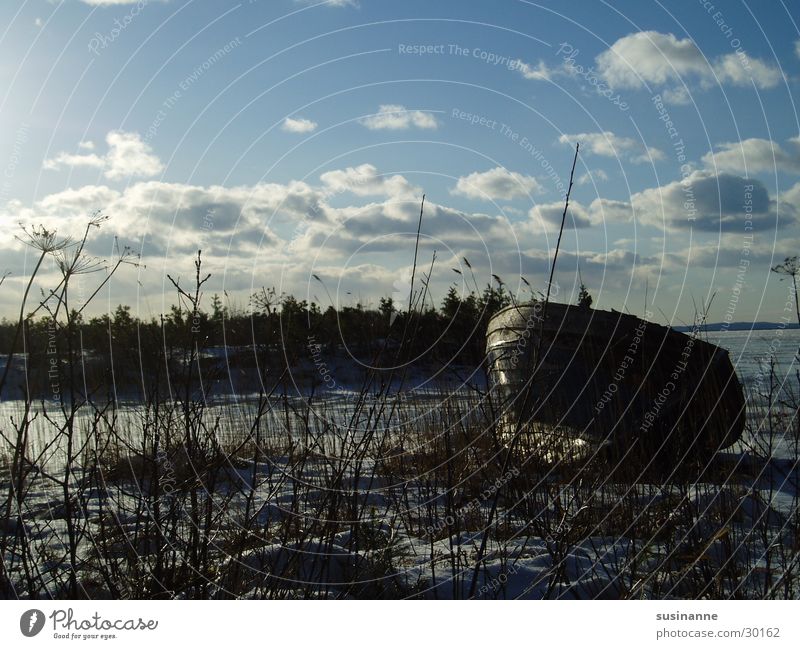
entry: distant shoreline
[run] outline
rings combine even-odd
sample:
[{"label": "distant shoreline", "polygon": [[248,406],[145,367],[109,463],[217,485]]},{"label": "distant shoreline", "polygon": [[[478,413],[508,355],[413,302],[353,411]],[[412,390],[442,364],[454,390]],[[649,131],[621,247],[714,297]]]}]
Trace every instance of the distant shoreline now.
[{"label": "distant shoreline", "polygon": [[[723,323],[722,322],[703,324],[699,329],[703,331],[713,332],[730,331],[760,331],[765,330],[788,329],[794,330],[800,329],[800,325],[793,323],[788,324],[775,322],[741,322]],[[688,325],[672,326],[674,330],[681,332],[687,332],[692,331],[695,327]]]}]

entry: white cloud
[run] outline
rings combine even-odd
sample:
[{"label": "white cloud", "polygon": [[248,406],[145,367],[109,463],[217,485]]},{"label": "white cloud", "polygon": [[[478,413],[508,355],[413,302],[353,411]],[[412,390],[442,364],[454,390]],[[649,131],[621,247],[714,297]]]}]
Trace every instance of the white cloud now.
[{"label": "white cloud", "polygon": [[95,148],[95,144],[91,141],[81,141],[78,145],[79,150],[80,149],[87,150],[94,150]]},{"label": "white cloud", "polygon": [[[632,208],[630,202],[600,198],[596,198],[589,205],[585,205],[578,201],[570,200],[565,226],[570,229],[580,229],[594,227],[610,222],[623,223],[630,222],[632,215]],[[558,230],[560,226],[564,208],[563,200],[554,202],[536,205],[529,211],[530,220],[528,229],[533,235],[543,230],[553,232]]]},{"label": "white cloud", "polygon": [[96,210],[105,208],[113,203],[121,197],[121,193],[106,186],[88,185],[75,189],[67,189],[44,197],[37,205],[35,209],[46,215],[54,217],[63,216],[68,218],[72,216],[83,216]]},{"label": "white cloud", "polygon": [[[168,248],[176,250],[191,250],[201,242],[203,248],[221,255],[230,255],[232,262],[244,264],[265,233],[269,242],[275,238],[270,229],[273,223],[296,224],[319,214],[319,220],[325,221],[325,210],[319,205],[323,194],[305,183],[296,181],[287,184],[263,183],[247,186],[226,187],[143,181],[127,186],[122,192],[103,185],[88,185],[51,194],[29,206],[14,201],[2,208],[2,218],[54,228],[62,235],[80,236],[87,215],[97,210],[112,216],[109,226],[123,243],[137,243],[144,247],[144,255],[163,255]],[[94,249],[91,254],[106,255],[108,250]]]},{"label": "white cloud", "polygon": [[[152,177],[163,171],[163,165],[147,143],[143,142],[139,134],[134,132],[112,131],[106,135],[108,150],[104,157],[94,153],[84,154],[73,154],[62,152],[43,162],[43,169],[55,170],[65,167],[86,167],[102,169],[105,177],[111,180],[119,180],[131,177]],[[90,142],[80,142],[79,148],[85,150],[94,150],[94,145]]]},{"label": "white cloud", "polygon": [[361,124],[371,130],[399,130],[413,127],[423,129],[434,129],[438,127],[438,123],[433,113],[417,110],[408,110],[403,105],[385,104],[379,106],[378,112],[360,120]]},{"label": "white cloud", "polygon": [[653,31],[645,31],[628,35],[619,39],[606,51],[597,56],[596,61],[602,74],[612,86],[638,88],[647,83],[663,85],[687,74],[706,71],[707,66],[703,55],[691,39],[677,39],[673,34],[664,34]]},{"label": "white cloud", "polygon": [[406,197],[421,196],[421,190],[413,186],[401,175],[386,176],[378,173],[377,168],[370,164],[363,164],[356,167],[349,167],[343,170],[333,170],[321,174],[320,179],[325,186],[327,195],[345,193],[349,193],[359,196],[375,196]]},{"label": "white cloud", "polygon": [[[366,164],[322,173],[318,187],[300,181],[228,187],[143,181],[118,189],[103,185],[91,185],[60,191],[28,205],[15,200],[0,208],[4,222],[24,221],[56,228],[60,235],[80,236],[87,214],[99,208],[112,217],[88,252],[105,258],[113,248],[115,236],[143,251],[142,268],[127,288],[114,283],[114,300],[133,304],[139,291],[154,302],[162,295],[164,273],[192,272],[192,255],[202,247],[204,268],[213,274],[211,292],[227,290],[239,300],[272,277],[280,277],[281,289],[298,295],[307,290],[311,271],[323,276],[332,290],[362,292],[367,301],[388,294],[413,249],[419,213],[419,195],[404,176],[381,174],[373,165]],[[761,184],[731,174],[691,173],[685,185],[678,181],[636,193],[627,201],[597,198],[588,204],[572,201],[566,226],[573,232],[563,242],[557,274],[568,283],[578,263],[586,279],[627,290],[631,278],[656,273],[683,272],[687,255],[698,268],[713,264],[735,267],[739,260],[746,186],[751,185],[754,235],[763,239],[759,254],[767,261],[767,239],[774,231],[777,206]],[[510,221],[504,216],[467,212],[431,202],[426,205],[420,250],[425,259],[438,250],[436,270],[430,283],[438,301],[457,276],[450,271],[468,256],[481,286],[496,272],[510,285],[522,274],[539,288],[547,277],[554,239],[564,206],[557,201],[534,206],[527,217]],[[630,223],[635,209],[639,222],[665,230],[664,237],[677,241],[690,224],[695,232],[692,248],[661,251],[658,241],[651,245],[647,230],[630,242],[619,240],[607,249],[592,244],[605,222]],[[15,274],[22,263],[21,244],[9,233],[0,232],[0,250]],[[800,202],[800,183],[781,195],[781,226],[794,221]],[[334,207],[328,202],[336,194],[383,197],[369,204]],[[687,196],[691,196],[696,213],[695,222],[687,223]],[[789,237],[779,244],[789,251]],[[647,256],[656,245],[655,256]]]},{"label": "white cloud", "polygon": [[[782,194],[779,213],[777,202],[769,196],[765,187],[758,181],[727,173],[717,174],[699,170],[691,173],[685,179],[646,189],[631,195],[629,200],[596,198],[587,206],[571,200],[567,223],[569,227],[582,228],[609,223],[630,223],[635,216],[639,223],[672,232],[686,231],[690,228],[699,233],[738,233],[739,237],[744,233],[745,217],[749,222],[747,232],[760,232],[783,228],[795,222],[800,214],[800,183]],[[529,214],[535,232],[538,227],[548,230],[558,229],[563,211],[563,202],[556,202],[533,206]],[[745,214],[745,204],[752,211]]]},{"label": "white cloud", "polygon": [[685,230],[690,228],[703,232],[744,232],[745,204],[751,211],[747,215],[752,231],[767,230],[785,226],[796,220],[796,207],[783,201],[780,219],[776,221],[777,204],[769,196],[763,184],[753,179],[748,179],[732,174],[697,170],[682,180],[671,182],[666,185],[647,189],[631,196],[631,203],[640,222],[666,230]]},{"label": "white cloud", "polygon": [[800,57],[800,40],[797,40],[794,42],[795,54],[799,59]]},{"label": "white cloud", "polygon": [[574,142],[579,142],[583,150],[587,149],[592,153],[601,156],[619,158],[624,156],[635,162],[646,162],[660,160],[664,158],[663,152],[656,148],[647,146],[641,142],[631,138],[619,136],[610,131],[572,134],[564,134],[559,137],[559,143],[566,144],[572,147]]},{"label": "white cloud", "polygon": [[106,140],[109,150],[106,156],[107,168],[105,175],[108,179],[116,180],[131,176],[150,177],[162,172],[163,166],[158,157],[153,154],[150,146],[142,141],[138,133],[118,131],[112,131],[107,135]]},{"label": "white cloud", "polygon": [[616,222],[617,223],[630,223],[634,215],[631,202],[604,198],[595,198],[589,206],[589,212],[594,223]]},{"label": "white cloud", "polygon": [[56,170],[64,166],[69,167],[77,167],[104,168],[106,164],[105,159],[95,154],[70,154],[62,151],[53,158],[48,159],[43,162],[43,168],[49,170]]},{"label": "white cloud", "polygon": [[665,102],[674,105],[687,105],[691,103],[692,99],[691,93],[685,85],[678,85],[672,88],[665,88],[660,92]]},{"label": "white cloud", "polygon": [[[564,207],[564,202],[553,202],[535,205],[529,212],[531,223],[530,233],[535,233],[544,230],[551,232],[559,229],[563,215]],[[574,228],[578,229],[591,227],[593,223],[593,217],[587,209],[579,202],[571,200],[565,224],[568,229]]]},{"label": "white cloud", "polygon": [[734,85],[741,86],[748,86],[753,82],[758,88],[767,89],[777,86],[783,79],[783,75],[778,68],[758,59],[745,56],[741,59],[735,52],[715,59],[713,68],[721,83],[729,82]]},{"label": "white cloud", "polygon": [[597,169],[583,174],[579,178],[577,182],[578,185],[594,184],[598,182],[604,182],[609,180],[609,177],[607,173],[601,169]]},{"label": "white cloud", "polygon": [[512,172],[502,167],[498,167],[484,172],[476,172],[458,178],[455,188],[451,190],[451,193],[479,200],[510,200],[530,197],[530,195],[541,191],[541,187],[538,181],[533,176],[526,176],[517,172]]},{"label": "white cloud", "polygon": [[[800,183],[780,194],[780,201],[770,197],[765,187],[759,181],[732,174],[697,170],[684,179],[636,192],[627,200],[596,198],[587,206],[571,200],[567,228],[598,227],[608,223],[630,223],[635,218],[638,223],[659,229],[666,234],[652,240],[652,244],[660,249],[663,244],[663,236],[674,237],[691,229],[694,233],[693,246],[702,245],[703,237],[714,236],[714,246],[729,255],[731,263],[723,260],[720,264],[726,266],[736,266],[741,257],[742,235],[769,236],[771,242],[777,229],[783,231],[797,222],[800,215]],[[526,230],[532,234],[557,231],[564,205],[556,202],[535,207],[530,212],[531,221]],[[672,256],[685,258],[685,250],[681,249]],[[788,239],[781,235],[782,249]],[[667,254],[665,263],[670,261]]]},{"label": "white cloud", "polygon": [[550,80],[558,71],[549,68],[541,59],[536,66],[517,60],[514,66],[522,75],[525,78],[531,80]]},{"label": "white cloud", "polygon": [[783,148],[780,144],[767,139],[755,138],[746,139],[740,142],[724,142],[717,145],[716,151],[707,153],[702,159],[707,168],[746,174],[777,171],[791,173],[800,173],[800,138],[796,137],[788,141],[788,150]]},{"label": "white cloud", "polygon": [[[394,198],[361,206],[329,207],[326,211],[330,219],[311,223],[302,235],[291,240],[290,251],[298,259],[318,257],[331,263],[342,260],[353,254],[398,254],[407,259],[408,251],[413,249],[420,208],[418,196],[404,200]],[[507,250],[515,239],[514,228],[506,217],[466,212],[432,202],[425,203],[423,235],[419,245],[429,253],[433,250],[484,249],[484,253],[494,250]]]},{"label": "white cloud", "polygon": [[300,133],[306,133],[313,132],[318,126],[317,122],[303,118],[294,118],[286,117],[281,127],[285,132]]},{"label": "white cloud", "polygon": [[612,86],[622,88],[640,88],[647,84],[672,87],[675,82],[684,82],[689,78],[697,78],[706,86],[719,82],[748,87],[751,83],[762,89],[775,87],[783,78],[778,68],[759,59],[733,53],[718,57],[709,61],[690,38],[679,39],[672,34],[666,34],[655,31],[644,31],[630,34],[617,40],[610,48],[597,56],[596,61],[600,73]]}]

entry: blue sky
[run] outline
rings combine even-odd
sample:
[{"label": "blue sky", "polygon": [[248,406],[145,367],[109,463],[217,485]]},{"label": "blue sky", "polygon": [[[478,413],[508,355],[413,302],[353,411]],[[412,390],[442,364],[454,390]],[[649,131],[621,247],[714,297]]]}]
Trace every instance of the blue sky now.
[{"label": "blue sky", "polygon": [[[776,320],[783,316],[789,288],[768,268],[800,250],[800,129],[795,104],[800,64],[797,9],[779,2],[524,2],[520,0],[419,2],[258,0],[252,2],[84,0],[31,0],[0,5],[0,167],[0,270],[11,272],[0,293],[0,312],[10,316],[23,288],[27,258],[17,224],[44,224],[75,236],[95,209],[111,216],[92,242],[91,253],[111,261],[116,240],[142,254],[141,266],[124,268],[93,307],[96,313],[126,302],[144,317],[175,301],[164,276],[192,274],[192,253],[201,247],[214,290],[243,307],[252,291],[271,286],[325,304],[375,304],[382,294],[405,300],[421,195],[427,194],[420,258],[427,267],[436,251],[430,290],[437,305],[450,285],[473,286],[465,256],[482,288],[496,273],[520,298],[529,294],[524,281],[543,291],[557,233],[575,142],[581,144],[572,204],[559,259],[556,300],[573,300],[579,272],[600,308],[624,309],[675,323],[691,321],[696,307],[712,299],[710,320]],[[80,278],[89,288],[98,276]]]}]

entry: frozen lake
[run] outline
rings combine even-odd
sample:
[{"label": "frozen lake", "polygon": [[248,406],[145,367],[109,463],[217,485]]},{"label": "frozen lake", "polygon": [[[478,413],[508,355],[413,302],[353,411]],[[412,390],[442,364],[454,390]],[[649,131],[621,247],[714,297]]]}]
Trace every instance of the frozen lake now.
[{"label": "frozen lake", "polygon": [[[701,333],[701,337],[728,350],[750,401],[759,393],[764,395],[769,388],[770,365],[772,360],[775,387],[780,386],[782,395],[796,395],[798,391],[796,352],[800,343],[800,329],[776,329],[772,330],[714,332]],[[436,390],[431,383],[422,389],[390,396],[385,403],[386,408],[378,414],[384,427],[391,427],[398,417],[423,417],[443,407],[455,407],[463,414],[476,400],[465,390],[450,392]],[[217,422],[216,436],[223,440],[234,440],[246,433],[257,407],[257,394],[234,395],[222,393],[209,400],[206,407]],[[356,405],[358,391],[345,389],[319,394],[315,397],[311,411],[320,422],[332,421],[340,425],[347,422]],[[125,433],[126,441],[135,445],[148,423],[148,415],[140,404],[122,402],[108,414],[116,418],[115,430]],[[34,406],[36,417],[30,427],[30,443],[34,448],[43,449],[52,435],[54,424],[64,420],[55,403],[45,402],[44,412],[40,402]],[[272,400],[272,409],[266,418],[266,425],[279,432],[291,425],[287,412],[302,412],[308,407],[304,399],[296,396],[286,399],[276,396]],[[0,401],[0,430],[11,439],[14,435],[14,422],[19,422],[24,412],[24,402],[16,400]],[[92,412],[84,407],[77,418],[76,427],[81,438],[91,428]],[[764,414],[750,407],[749,414],[751,421]],[[416,381],[409,380],[408,387],[421,384]],[[57,446],[49,450],[56,456],[59,452]],[[354,426],[371,425],[361,420]]]},{"label": "frozen lake", "polygon": [[740,378],[745,385],[752,385],[760,379],[765,379],[768,375],[770,359],[774,359],[776,376],[782,379],[793,377],[798,368],[796,356],[800,342],[800,329],[777,329],[775,330],[708,332],[706,337],[710,342],[728,350],[732,361]]}]

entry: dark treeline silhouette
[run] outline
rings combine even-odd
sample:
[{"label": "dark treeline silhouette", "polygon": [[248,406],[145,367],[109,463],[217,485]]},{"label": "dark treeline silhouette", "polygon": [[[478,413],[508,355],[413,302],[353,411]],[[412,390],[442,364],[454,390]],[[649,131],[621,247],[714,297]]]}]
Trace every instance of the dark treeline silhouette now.
[{"label": "dark treeline silhouette", "polygon": [[[7,385],[2,397],[9,398],[25,373],[26,389],[34,396],[44,396],[55,382],[62,383],[69,355],[79,354],[84,375],[77,383],[86,385],[86,392],[125,392],[132,386],[165,386],[189,365],[207,382],[222,377],[221,358],[228,373],[232,367],[240,372],[291,369],[312,361],[315,353],[327,357],[348,357],[361,363],[386,367],[414,359],[417,364],[478,367],[483,363],[486,324],[492,315],[513,300],[502,284],[487,285],[480,294],[473,291],[463,294],[452,285],[438,310],[430,306],[409,312],[398,309],[391,297],[381,298],[376,309],[361,305],[323,308],[289,294],[278,295],[274,289],[264,289],[251,296],[248,310],[225,305],[219,295],[214,294],[204,309],[202,292],[192,296],[179,288],[180,305],[172,305],[168,313],[146,319],[133,315],[129,306],[119,305],[113,312],[90,317],[72,312],[70,327],[55,326],[49,314],[24,319],[22,336],[15,336],[17,324],[4,318],[0,323],[0,352],[4,357],[13,351],[18,377]],[[413,335],[409,335],[409,323],[413,323]]]}]

